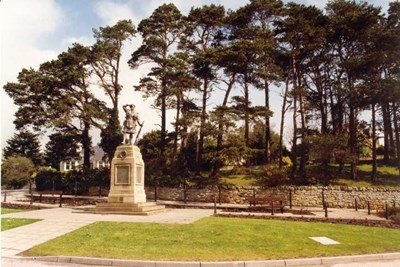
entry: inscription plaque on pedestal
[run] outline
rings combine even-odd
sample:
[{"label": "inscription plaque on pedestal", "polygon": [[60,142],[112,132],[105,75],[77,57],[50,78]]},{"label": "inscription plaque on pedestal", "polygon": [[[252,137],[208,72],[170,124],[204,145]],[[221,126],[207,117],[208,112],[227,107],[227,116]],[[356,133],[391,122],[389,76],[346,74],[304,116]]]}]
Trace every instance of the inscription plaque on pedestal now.
[{"label": "inscription plaque on pedestal", "polygon": [[130,165],[115,165],[115,176],[116,174],[115,184],[120,185],[129,185],[130,183]]}]

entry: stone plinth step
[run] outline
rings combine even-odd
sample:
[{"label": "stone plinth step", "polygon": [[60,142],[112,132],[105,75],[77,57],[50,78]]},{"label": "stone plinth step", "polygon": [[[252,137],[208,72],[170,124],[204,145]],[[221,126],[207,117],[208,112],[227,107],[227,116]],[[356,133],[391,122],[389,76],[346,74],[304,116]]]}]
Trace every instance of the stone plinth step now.
[{"label": "stone plinth step", "polygon": [[100,214],[112,214],[133,215],[151,215],[160,213],[165,211],[165,205],[158,205],[153,202],[147,202],[145,203],[98,203],[96,208],[89,209],[85,209],[85,212]]}]

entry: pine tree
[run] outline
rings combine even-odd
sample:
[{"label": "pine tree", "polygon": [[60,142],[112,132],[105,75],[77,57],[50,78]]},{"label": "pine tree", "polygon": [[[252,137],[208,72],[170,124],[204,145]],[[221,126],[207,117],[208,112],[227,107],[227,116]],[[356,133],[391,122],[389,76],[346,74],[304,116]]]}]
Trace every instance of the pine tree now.
[{"label": "pine tree", "polygon": [[40,143],[37,135],[34,134],[27,130],[22,130],[15,133],[13,137],[7,141],[7,145],[4,150],[4,155],[6,158],[19,156],[29,158],[33,162],[35,166],[41,165],[43,160],[40,150]]}]

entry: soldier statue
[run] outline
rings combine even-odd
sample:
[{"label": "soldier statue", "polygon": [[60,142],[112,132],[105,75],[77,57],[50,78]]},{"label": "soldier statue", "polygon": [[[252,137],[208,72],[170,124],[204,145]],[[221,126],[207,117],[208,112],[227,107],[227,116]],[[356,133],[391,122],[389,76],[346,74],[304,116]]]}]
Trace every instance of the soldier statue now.
[{"label": "soldier statue", "polygon": [[[136,132],[136,123],[140,125],[142,128],[143,124],[144,123],[140,123],[139,120],[138,115],[135,111],[135,105],[131,104],[128,104],[123,106],[126,115],[125,120],[123,124],[124,128],[123,127],[124,139],[123,143],[132,145],[133,136]],[[140,128],[139,132],[142,129]]]}]

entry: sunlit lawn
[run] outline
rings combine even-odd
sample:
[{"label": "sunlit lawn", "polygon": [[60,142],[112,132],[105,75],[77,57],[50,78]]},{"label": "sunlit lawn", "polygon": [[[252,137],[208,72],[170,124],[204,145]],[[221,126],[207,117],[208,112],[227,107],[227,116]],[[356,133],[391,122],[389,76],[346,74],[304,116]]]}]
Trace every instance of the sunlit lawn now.
[{"label": "sunlit lawn", "polygon": [[[377,169],[378,175],[378,182],[375,183],[371,181],[371,177],[372,165],[370,164],[361,164],[357,166],[358,176],[359,179],[356,181],[348,179],[342,178],[336,174],[337,179],[333,181],[333,184],[342,185],[364,187],[378,186],[391,187],[400,187],[400,178],[399,173],[397,168],[393,166],[378,165]],[[350,166],[345,164],[345,172],[350,172]]]},{"label": "sunlit lawn", "polygon": [[[400,230],[396,229],[377,228],[346,225],[250,219],[226,218],[217,218],[213,217],[203,219],[195,223],[187,225],[180,225],[102,222],[90,225],[36,247],[28,251],[27,255],[59,255],[152,260],[252,260],[309,257],[389,252],[394,251],[400,251]],[[313,236],[326,236],[341,243],[338,245],[324,246],[310,239]]]},{"label": "sunlit lawn", "polygon": [[[5,231],[14,228],[40,221],[39,219],[29,219],[9,218],[1,218],[1,231]],[[6,214],[10,213],[23,212],[24,210],[15,209],[1,208],[1,214]]]},{"label": "sunlit lawn", "polygon": [[[352,180],[348,178],[350,171],[350,165],[346,163],[342,174],[338,174],[338,164],[331,164],[329,168],[331,177],[331,184],[334,185],[353,186],[358,187],[372,187],[376,186],[383,187],[400,187],[400,178],[397,167],[378,164],[378,182],[372,182],[371,177],[372,165],[368,163],[369,164],[363,163],[357,166],[358,174],[358,180]],[[220,181],[224,184],[239,186],[252,186],[257,185],[257,179],[262,173],[262,166],[254,166],[245,170],[248,172],[244,174],[236,174],[231,171],[221,171],[221,176]],[[315,171],[320,167],[317,165],[310,165],[308,168],[308,177],[315,176]],[[322,170],[319,170],[320,179],[322,182]]]}]

